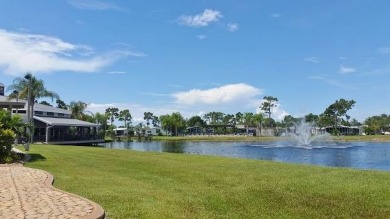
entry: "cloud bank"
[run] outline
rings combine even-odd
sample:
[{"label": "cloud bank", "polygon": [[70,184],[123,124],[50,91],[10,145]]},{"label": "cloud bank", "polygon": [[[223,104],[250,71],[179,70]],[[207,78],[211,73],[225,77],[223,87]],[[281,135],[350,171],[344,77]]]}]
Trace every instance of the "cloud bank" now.
[{"label": "cloud bank", "polygon": [[[263,91],[260,89],[244,83],[238,83],[236,84],[232,84],[220,86],[208,89],[194,89],[187,91],[173,93],[169,95],[159,95],[151,94],[151,95],[160,97],[162,101],[156,101],[142,104],[136,103],[114,103],[100,104],[92,103],[88,105],[88,110],[95,112],[104,112],[107,107],[116,107],[121,110],[126,109],[130,109],[133,119],[134,117],[133,123],[138,122],[143,122],[143,112],[151,112],[155,115],[158,116],[175,112],[180,112],[186,119],[196,115],[202,115],[205,113],[215,111],[231,114],[239,112],[254,112],[258,113],[261,112],[259,107],[263,100],[261,96]],[[272,118],[279,120],[283,119],[288,113],[279,105],[272,110]]]},{"label": "cloud bank", "polygon": [[126,51],[115,51],[102,55],[93,55],[94,53],[93,49],[84,45],[77,45],[66,42],[58,38],[50,36],[11,32],[1,29],[0,30],[0,47],[2,52],[0,54],[0,70],[9,75],[21,75],[27,72],[40,73],[44,73],[60,71],[87,72],[96,72],[118,60],[126,56],[131,55],[139,57],[143,54]]},{"label": "cloud bank", "polygon": [[202,104],[213,105],[234,103],[238,101],[248,100],[250,101],[254,98],[258,97],[262,92],[258,89],[252,86],[242,83],[237,84],[232,84],[209,89],[205,90],[195,89],[185,92],[179,92],[172,95],[175,99],[177,103],[187,105],[195,105]]}]

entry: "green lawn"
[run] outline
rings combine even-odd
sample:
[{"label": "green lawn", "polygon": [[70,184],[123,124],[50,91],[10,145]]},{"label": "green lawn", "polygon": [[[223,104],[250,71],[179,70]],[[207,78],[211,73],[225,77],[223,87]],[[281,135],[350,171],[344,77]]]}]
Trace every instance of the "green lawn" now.
[{"label": "green lawn", "polygon": [[388,218],[390,214],[390,172],[369,171],[335,168],[326,168],[264,161],[180,154],[142,152],[127,150],[118,150],[90,147],[39,145],[32,145],[30,152],[33,160],[25,166],[47,170],[55,176],[55,187],[86,197],[100,204],[106,211],[109,218]]}]

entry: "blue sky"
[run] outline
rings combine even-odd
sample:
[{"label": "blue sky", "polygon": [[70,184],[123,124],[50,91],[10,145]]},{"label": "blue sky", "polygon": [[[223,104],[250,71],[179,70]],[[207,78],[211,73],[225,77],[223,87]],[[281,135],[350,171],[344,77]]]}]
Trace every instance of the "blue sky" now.
[{"label": "blue sky", "polygon": [[65,102],[81,100],[89,104],[88,109],[93,112],[102,112],[108,107],[114,106],[120,109],[130,109],[135,122],[141,119],[146,110],[158,115],[179,111],[187,118],[213,111],[228,113],[245,112],[256,112],[264,96],[273,96],[279,98],[279,107],[274,111],[273,118],[279,119],[288,114],[299,116],[309,113],[321,114],[330,104],[341,98],[356,100],[356,105],[349,113],[351,117],[362,121],[369,116],[390,112],[390,2],[386,0],[302,0],[292,1],[232,0],[112,1],[94,0],[34,1],[3,1],[0,10],[0,82],[6,85],[12,84],[13,79],[28,72],[45,81],[47,88],[58,93]]}]

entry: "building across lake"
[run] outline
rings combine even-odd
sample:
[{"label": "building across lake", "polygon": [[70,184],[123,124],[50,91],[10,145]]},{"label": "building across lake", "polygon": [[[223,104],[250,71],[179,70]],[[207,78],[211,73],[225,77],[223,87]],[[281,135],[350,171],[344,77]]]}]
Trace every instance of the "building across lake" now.
[{"label": "building across lake", "polygon": [[[71,111],[37,103],[34,103],[34,110],[32,118],[34,130],[32,138],[33,142],[40,142],[50,144],[95,144],[104,142],[104,136],[100,136],[98,130],[100,125],[76,119],[71,118]],[[9,99],[4,92],[4,85],[0,83],[0,108],[6,109],[12,112],[12,114],[16,114],[20,115],[25,123],[28,123],[27,110],[27,100]]]}]

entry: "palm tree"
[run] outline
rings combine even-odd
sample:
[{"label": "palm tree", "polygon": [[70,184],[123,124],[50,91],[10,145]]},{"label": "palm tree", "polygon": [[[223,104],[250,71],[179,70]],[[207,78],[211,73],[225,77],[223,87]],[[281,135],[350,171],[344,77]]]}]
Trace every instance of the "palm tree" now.
[{"label": "palm tree", "polygon": [[[33,115],[34,109],[34,103],[35,105],[37,99],[47,97],[54,99],[60,99],[58,94],[52,91],[47,90],[44,85],[44,81],[43,80],[39,80],[34,76],[30,73],[27,73],[24,78],[19,77],[15,79],[14,78],[13,84],[10,85],[7,90],[14,90],[18,92],[12,92],[9,96],[10,99],[20,98],[21,99],[26,99],[30,104],[31,115]],[[30,98],[28,101],[28,93],[30,87]]]},{"label": "palm tree", "polygon": [[[34,112],[34,106],[37,100],[37,99],[47,97],[54,99],[60,99],[58,94],[52,91],[47,90],[44,85],[44,80],[39,80],[30,73],[27,73],[24,78],[19,77],[13,80],[13,84],[10,85],[7,90],[13,90],[18,92],[13,92],[9,95],[9,99],[14,99],[18,98],[21,99],[25,99],[28,101],[27,118],[30,119],[27,123],[31,123],[31,119],[33,118]],[[34,136],[34,130],[31,125],[30,138],[30,142],[32,141],[31,137]],[[29,150],[28,145],[25,150]]]},{"label": "palm tree", "polygon": [[204,114],[203,117],[204,120],[208,121],[209,126],[211,123],[211,113],[206,113],[208,114]]},{"label": "palm tree", "polygon": [[224,116],[223,119],[223,125],[225,126],[224,129],[224,134],[226,134],[227,128],[229,126],[235,126],[234,122],[235,123],[234,115],[230,114],[228,114]]},{"label": "palm tree", "polygon": [[185,126],[185,121],[181,114],[178,112],[174,112],[176,113],[172,113],[171,118],[171,123],[174,128],[175,126],[175,135],[178,136],[178,129],[183,128],[181,127]]},{"label": "palm tree", "polygon": [[166,133],[168,136],[168,130],[171,134],[172,132],[172,121],[171,123],[172,119],[171,116],[168,114],[164,115],[161,115],[159,119],[161,123],[162,128],[166,130],[167,130]]},{"label": "palm tree", "polygon": [[243,115],[241,112],[237,112],[235,115],[236,124],[241,124],[242,123]]},{"label": "palm tree", "polygon": [[258,132],[259,133],[256,133],[258,137],[261,134],[262,130],[261,131],[263,120],[264,122],[264,114],[260,113],[256,114],[255,114],[253,118],[255,123],[256,123],[257,128]]},{"label": "palm tree", "polygon": [[72,101],[69,106],[69,107],[71,111],[71,116],[76,119],[83,120],[85,116],[84,113],[85,109],[87,108],[87,104],[81,101]]},{"label": "palm tree", "polygon": [[253,123],[254,117],[253,119],[254,115],[252,112],[247,112],[243,114],[245,129],[246,127],[246,132],[248,135],[249,131],[249,126]]},{"label": "palm tree", "polygon": [[100,136],[105,137],[105,134],[107,126],[107,120],[109,119],[107,115],[106,114],[97,112],[95,115],[96,122],[100,125],[100,129],[99,132]]}]

